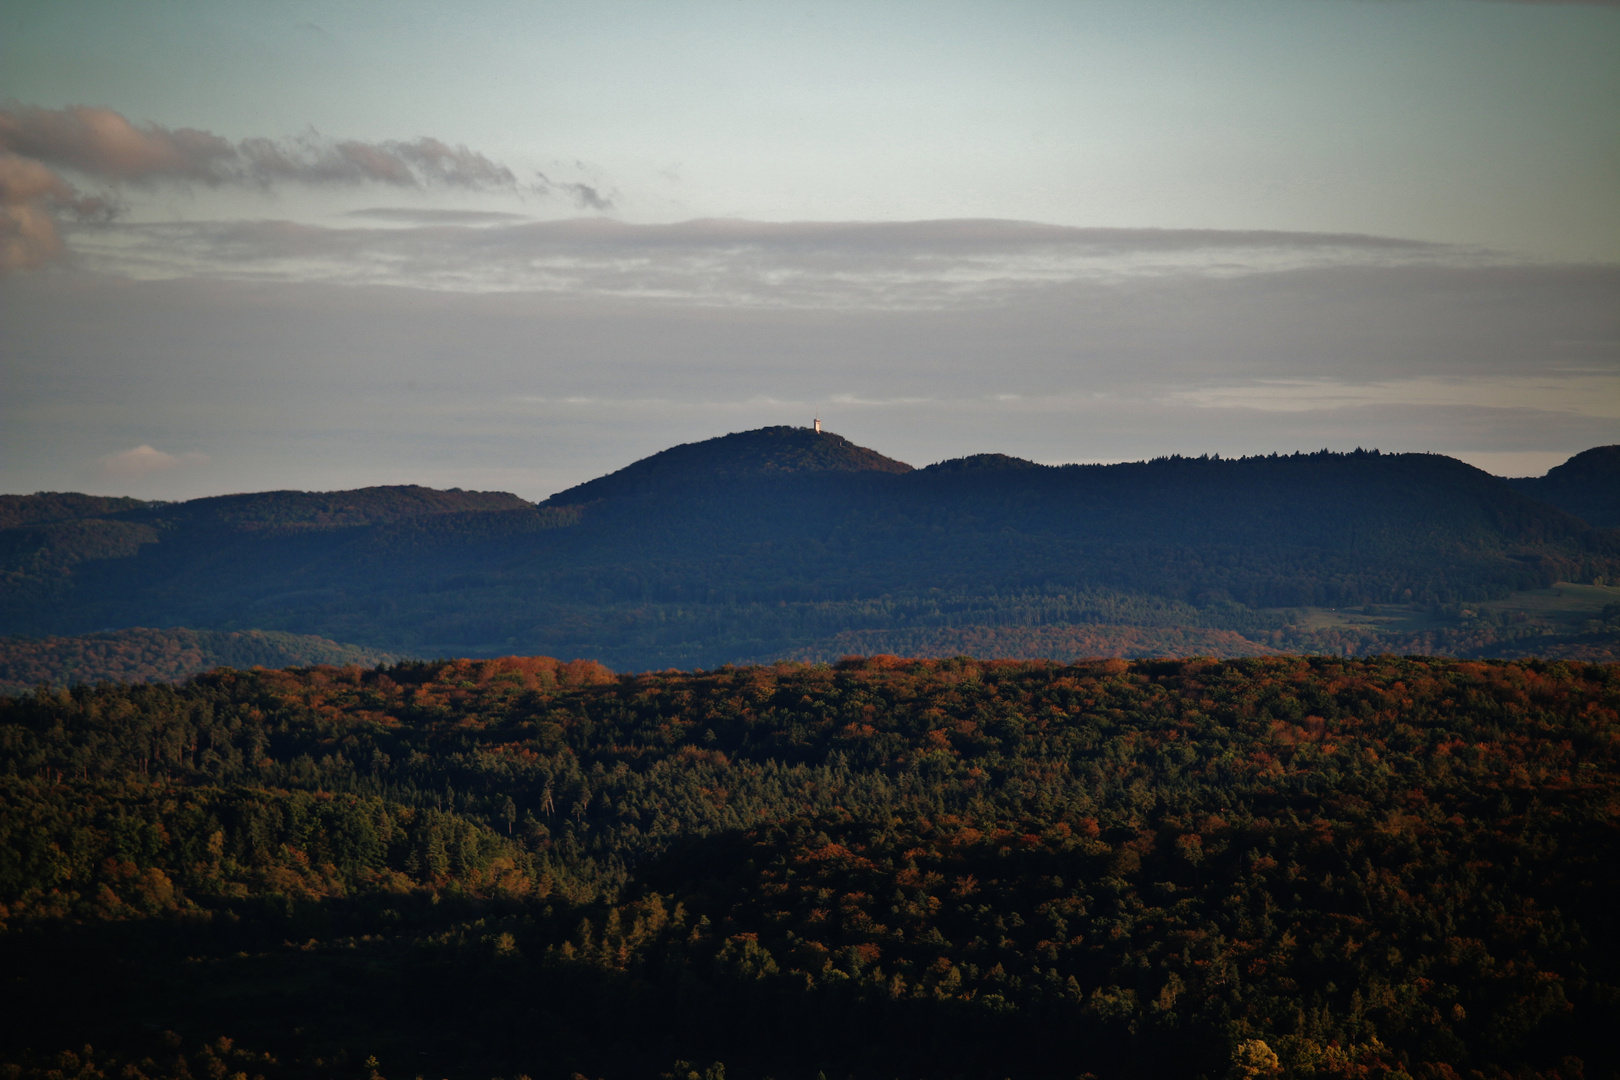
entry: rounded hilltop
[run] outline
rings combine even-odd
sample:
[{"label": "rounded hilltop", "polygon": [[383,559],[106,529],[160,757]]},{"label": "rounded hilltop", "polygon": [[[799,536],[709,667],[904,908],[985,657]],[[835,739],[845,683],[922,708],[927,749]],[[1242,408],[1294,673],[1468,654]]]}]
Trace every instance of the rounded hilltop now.
[{"label": "rounded hilltop", "polygon": [[1620,444],[1589,448],[1550,470],[1542,477],[1508,479],[1508,483],[1526,494],[1555,506],[1584,520],[1590,525],[1607,528],[1620,528]]},{"label": "rounded hilltop", "polygon": [[952,475],[998,473],[1045,469],[1049,467],[1028,460],[998,453],[981,453],[939,462],[925,467],[923,472],[933,475]]},{"label": "rounded hilltop", "polygon": [[912,467],[829,432],[783,425],[735,433],[674,447],[635,462],[622,469],[553,495],[545,505],[568,505],[641,494],[665,488],[718,479],[744,479],[817,473],[878,473],[901,474],[913,471]]}]

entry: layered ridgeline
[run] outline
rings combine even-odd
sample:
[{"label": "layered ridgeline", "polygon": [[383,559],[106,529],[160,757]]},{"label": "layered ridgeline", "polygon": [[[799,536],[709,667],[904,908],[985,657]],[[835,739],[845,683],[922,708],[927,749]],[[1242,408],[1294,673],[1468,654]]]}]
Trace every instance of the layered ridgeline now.
[{"label": "layered ridgeline", "polygon": [[[1602,581],[1620,580],[1620,532],[1599,527],[1446,456],[1318,453],[1233,460],[1170,458],[1135,464],[1048,467],[999,455],[980,455],[915,469],[833,435],[779,426],[674,448],[534,505],[506,494],[387,487],[325,494],[279,492],[158,505],[60,496],[9,497],[0,534],[0,634],[65,635],[134,625],[277,630],[418,656],[529,653],[596,658],[616,668],[686,667],[776,657],[831,659],[849,653],[1049,655],[1252,655],[1282,650],[1475,653],[1502,648],[1604,656],[1620,620]],[[1548,624],[1490,607],[1509,592],[1580,581],[1584,608],[1551,639]],[[1353,609],[1366,615],[1362,624],[1307,619],[1300,609]],[[1611,454],[1576,478],[1591,487],[1615,478]]]},{"label": "layered ridgeline", "polygon": [[1620,665],[1301,658],[1056,664],[877,659],[616,677],[593,663],[519,659],[210,674],[182,687],[103,687],[0,700],[0,1075],[11,1077],[379,1077],[796,1080],[1168,1078],[1593,1080],[1616,1075],[1620,942],[1612,901],[1620,882]]}]

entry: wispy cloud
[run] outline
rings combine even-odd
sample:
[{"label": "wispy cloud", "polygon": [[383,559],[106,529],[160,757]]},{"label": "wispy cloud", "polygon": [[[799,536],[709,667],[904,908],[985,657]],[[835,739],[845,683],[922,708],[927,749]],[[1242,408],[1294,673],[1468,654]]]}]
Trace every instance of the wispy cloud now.
[{"label": "wispy cloud", "polygon": [[1556,377],[1530,375],[1477,378],[1445,378],[1423,377],[1355,383],[1328,379],[1263,379],[1240,385],[1207,387],[1176,391],[1168,396],[1169,402],[1208,408],[1252,409],[1267,412],[1312,412],[1370,406],[1468,406],[1499,409],[1533,409],[1595,418],[1620,419],[1620,373],[1577,374],[1561,373]]},{"label": "wispy cloud", "polygon": [[141,445],[103,458],[99,464],[99,472],[102,479],[117,483],[131,483],[155,473],[167,472],[186,466],[194,466],[208,464],[209,455],[199,453],[171,454],[157,449],[150,445]]},{"label": "wispy cloud", "polygon": [[[536,292],[726,306],[938,310],[966,301],[995,302],[1081,281],[1104,283],[1181,276],[1232,278],[1313,268],[1492,265],[1506,260],[1485,251],[1371,236],[1244,231],[1070,228],[1009,221],[943,221],[900,223],[779,223],[696,221],[672,225],[633,225],[602,219],[515,222],[431,211],[411,227],[328,228],[277,221],[134,224],[73,233],[76,248],[91,268],[144,280],[194,276],[398,286],[460,292]],[[373,210],[363,216],[410,226],[412,211]]]},{"label": "wispy cloud", "polygon": [[391,222],[407,225],[461,225],[470,226],[481,225],[510,224],[526,220],[525,215],[507,212],[403,207],[374,207],[348,211],[345,216],[349,217]]},{"label": "wispy cloud", "polygon": [[542,194],[547,194],[560,191],[572,200],[579,208],[605,212],[614,209],[618,193],[605,191],[600,184],[588,184],[581,182],[554,181],[543,172],[537,172],[535,190]]},{"label": "wispy cloud", "polygon": [[59,109],[15,106],[0,108],[0,274],[41,264],[63,253],[58,217],[104,220],[113,215],[117,202],[109,195],[86,195],[76,185],[88,182],[113,189],[173,184],[266,189],[288,183],[319,187],[385,186],[394,188],[521,192],[543,196],[559,192],[582,209],[610,210],[614,200],[599,184],[558,182],[538,172],[533,182],[523,182],[509,167],[471,149],[426,136],[407,141],[335,140],[314,132],[286,139],[256,137],[236,141],[199,129],[136,124],[109,108],[82,106]]},{"label": "wispy cloud", "polygon": [[924,396],[876,397],[866,397],[851,393],[839,393],[831,396],[829,402],[835,405],[878,407],[907,406],[937,404],[939,399]]},{"label": "wispy cloud", "polygon": [[63,244],[57,222],[59,215],[68,215],[81,220],[103,220],[113,212],[113,206],[108,200],[80,192],[47,167],[38,162],[0,150],[0,276],[41,265],[62,255]]},{"label": "wispy cloud", "polygon": [[463,146],[452,146],[429,136],[410,141],[369,142],[331,139],[313,133],[290,139],[251,138],[235,142],[205,130],[134,124],[113,109],[77,106],[64,109],[17,107],[0,110],[0,149],[57,169],[71,170],[93,179],[123,183],[185,182],[212,185],[266,185],[287,181],[317,185],[381,184],[402,187],[437,185],[476,189],[516,188],[519,180],[509,168]]}]

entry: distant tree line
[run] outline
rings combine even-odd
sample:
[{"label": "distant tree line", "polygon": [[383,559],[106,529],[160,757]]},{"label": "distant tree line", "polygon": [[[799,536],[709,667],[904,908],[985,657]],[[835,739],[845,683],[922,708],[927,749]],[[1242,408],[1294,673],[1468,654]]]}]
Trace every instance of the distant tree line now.
[{"label": "distant tree line", "polygon": [[174,628],[164,629],[134,628],[72,637],[0,638],[0,694],[24,692],[44,684],[64,686],[80,683],[176,681],[222,666],[241,668],[303,666],[358,663],[368,666],[400,658],[380,651],[344,645],[321,638],[255,630],[231,632]]}]

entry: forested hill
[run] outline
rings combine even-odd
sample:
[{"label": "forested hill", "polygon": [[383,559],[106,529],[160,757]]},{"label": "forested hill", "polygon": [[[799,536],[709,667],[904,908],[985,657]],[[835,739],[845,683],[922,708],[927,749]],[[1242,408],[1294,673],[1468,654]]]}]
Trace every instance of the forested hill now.
[{"label": "forested hill", "polygon": [[[511,495],[401,487],[323,494],[276,492],[163,504],[74,506],[59,495],[31,497],[81,515],[0,528],[0,634],[66,635],[134,626],[277,630],[410,655],[492,655],[525,652],[598,659],[617,669],[684,667],[779,657],[837,658],[850,640],[1001,641],[1024,656],[1048,641],[1134,640],[1133,650],[1250,653],[1317,646],[1292,632],[1283,608],[1388,605],[1435,613],[1558,582],[1620,581],[1620,531],[1596,528],[1479,470],[1444,456],[1312,453],[1230,460],[1174,457],[1114,466],[1044,466],[999,455],[977,455],[916,470],[831,434],[773,427],[674,448],[534,506]],[[1355,645],[1371,652],[1391,650],[1390,639]],[[1495,632],[1470,637],[1473,648],[1498,640]],[[1603,636],[1607,622],[1573,629]]]},{"label": "forested hill", "polygon": [[131,498],[92,496],[75,493],[42,493],[30,495],[0,495],[0,529],[8,530],[21,526],[80,520],[158,505]]},{"label": "forested hill", "polygon": [[0,634],[54,634],[185,623],[164,596],[186,591],[220,614],[194,624],[217,629],[275,629],[275,619],[260,620],[245,612],[226,614],[230,601],[216,601],[254,582],[281,595],[299,589],[298,581],[311,575],[332,581],[313,565],[360,536],[376,536],[390,531],[476,543],[489,521],[515,514],[527,520],[538,516],[532,503],[507,493],[433,489],[406,485],[324,493],[281,491],[211,497],[173,504],[55,493],[3,497],[0,513],[9,525],[0,529]]},{"label": "forested hill", "polygon": [[868,660],[615,677],[594,663],[511,659],[210,674],[185,685],[87,688],[0,701],[0,1075],[18,1080],[368,1077],[839,1080],[1196,1080],[1608,1080],[1620,1066],[1612,1025],[1620,992],[1620,827],[1620,665],[1455,662],[1415,658],[1052,663]]},{"label": "forested hill", "polygon": [[160,522],[169,527],[208,527],[236,531],[276,529],[320,529],[385,524],[432,515],[527,509],[531,503],[505,492],[442,491],[415,485],[395,485],[326,493],[279,491],[209,497],[176,504],[159,504],[123,515],[127,520]]},{"label": "forested hill", "polygon": [[1620,528],[1620,444],[1589,449],[1550,470],[1545,477],[1509,479],[1508,484],[1536,499],[1558,507],[1596,526]]},{"label": "forested hill", "polygon": [[601,477],[552,496],[545,505],[566,506],[602,499],[687,492],[691,489],[750,478],[775,477],[816,473],[847,473],[866,472],[900,474],[912,471],[911,466],[854,444],[839,435],[779,425],[676,446]]},{"label": "forested hill", "polygon": [[257,630],[230,632],[178,628],[156,629],[140,627],[71,637],[0,638],[0,695],[28,692],[42,685],[69,686],[82,683],[119,682],[173,682],[220,667],[242,668],[358,664],[367,666],[396,661],[399,657],[375,650],[340,644],[323,638]]}]

